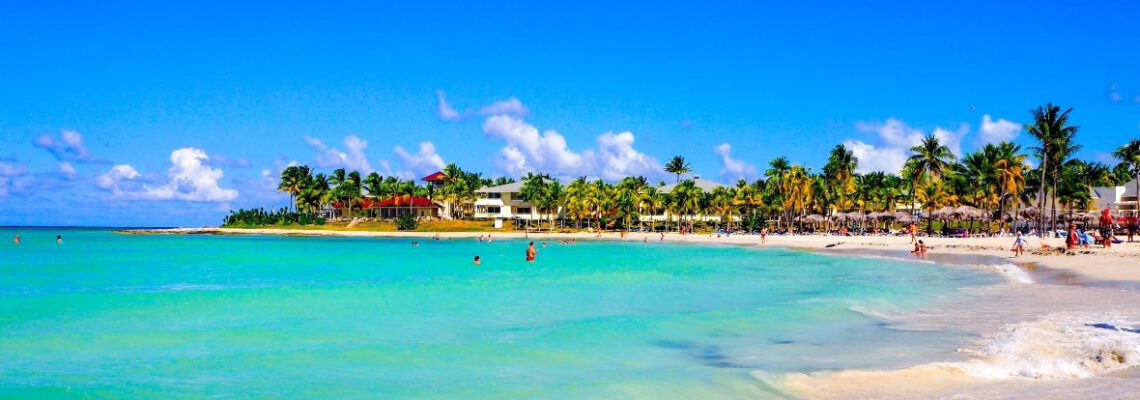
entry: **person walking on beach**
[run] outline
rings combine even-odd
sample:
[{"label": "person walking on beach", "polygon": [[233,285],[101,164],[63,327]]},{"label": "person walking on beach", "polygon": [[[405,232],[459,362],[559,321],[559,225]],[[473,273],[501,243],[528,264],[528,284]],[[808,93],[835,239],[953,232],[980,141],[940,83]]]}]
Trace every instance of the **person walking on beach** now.
[{"label": "person walking on beach", "polygon": [[1013,251],[1016,257],[1024,254],[1024,248],[1026,244],[1026,241],[1020,232],[1019,232],[1016,237],[1013,247]]},{"label": "person walking on beach", "polygon": [[1074,222],[1070,227],[1066,236],[1066,250],[1071,251],[1076,247],[1078,243],[1077,234],[1076,224]]},{"label": "person walking on beach", "polygon": [[760,232],[761,241],[762,245],[765,244],[766,244],[766,236],[768,232],[768,229],[766,228],[762,228]]},{"label": "person walking on beach", "polygon": [[535,262],[535,259],[537,254],[537,250],[535,247],[534,242],[530,242],[526,251],[526,262],[531,263]]},{"label": "person walking on beach", "polygon": [[908,232],[910,235],[910,242],[913,244],[917,244],[916,231],[916,225],[912,222],[908,227]]}]

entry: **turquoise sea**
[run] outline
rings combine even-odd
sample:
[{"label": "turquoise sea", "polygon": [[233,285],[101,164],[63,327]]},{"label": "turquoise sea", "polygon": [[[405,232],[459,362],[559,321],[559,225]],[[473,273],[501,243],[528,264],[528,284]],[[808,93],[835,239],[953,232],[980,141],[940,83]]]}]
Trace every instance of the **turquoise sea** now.
[{"label": "turquoise sea", "polygon": [[[0,398],[65,399],[77,398],[382,399],[783,398],[781,394],[749,374],[908,366],[951,350],[967,333],[903,331],[872,318],[873,310],[913,309],[968,287],[1001,283],[1001,276],[969,269],[878,258],[854,258],[778,249],[629,242],[540,243],[537,263],[524,263],[525,241],[421,240],[415,247],[406,239],[180,235],[124,235],[101,229],[0,228],[4,240],[0,246]],[[12,245],[13,234],[20,233],[24,244]],[[482,266],[471,265],[474,255],[482,256]]]}]

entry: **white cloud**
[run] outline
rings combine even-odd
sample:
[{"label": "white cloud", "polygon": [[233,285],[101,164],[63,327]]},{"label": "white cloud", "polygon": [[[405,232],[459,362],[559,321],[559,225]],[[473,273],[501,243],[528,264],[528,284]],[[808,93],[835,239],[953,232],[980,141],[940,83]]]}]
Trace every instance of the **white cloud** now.
[{"label": "white cloud", "polygon": [[1108,92],[1108,99],[1114,103],[1118,103],[1123,99],[1119,92],[1119,87],[1118,83],[1113,83],[1109,85]]},{"label": "white cloud", "polygon": [[662,167],[655,159],[635,150],[633,146],[635,139],[631,132],[626,131],[618,134],[607,132],[597,138],[598,150],[595,154],[596,164],[600,167],[598,172],[603,179],[612,180],[617,180],[627,176],[644,176],[649,177],[661,175]]},{"label": "white cloud", "polygon": [[506,100],[493,102],[492,104],[482,107],[478,112],[479,115],[488,116],[500,115],[523,116],[529,114],[529,110],[526,106],[522,104],[520,100],[514,97],[512,97]]},{"label": "white cloud", "polygon": [[77,176],[77,171],[71,163],[67,162],[63,162],[58,165],[59,171],[64,178],[74,180]]},{"label": "white cloud", "polygon": [[125,164],[116,165],[107,172],[96,178],[96,185],[103,189],[112,191],[112,197],[147,200],[174,200],[200,202],[229,202],[238,196],[237,190],[220,187],[219,182],[223,175],[223,170],[212,168],[205,163],[210,159],[205,152],[197,148],[181,148],[172,152],[170,158],[172,165],[168,170],[166,180],[155,186],[144,184],[140,187],[134,181],[143,175],[129,165]]},{"label": "white cloud", "polygon": [[26,167],[22,165],[0,162],[0,198],[7,197],[16,184],[14,177],[23,176],[26,172]]},{"label": "white cloud", "polygon": [[23,175],[26,171],[26,167],[22,165],[18,164],[13,164],[2,162],[0,162],[0,176],[5,177],[13,177]]},{"label": "white cloud", "polygon": [[538,170],[560,176],[578,175],[589,169],[583,156],[568,149],[565,138],[553,129],[540,134],[535,127],[522,120],[507,116],[493,116],[485,120],[483,130],[486,135],[506,141],[507,145],[502,150],[499,165],[506,173],[517,176],[525,172]]},{"label": "white cloud", "polygon": [[981,126],[978,132],[979,136],[979,142],[983,144],[988,143],[996,143],[1004,141],[1011,141],[1017,137],[1021,130],[1021,126],[1014,122],[1002,119],[993,120],[990,114],[985,114]]},{"label": "white cloud", "polygon": [[[851,150],[859,161],[857,172],[863,173],[873,171],[880,171],[896,173],[901,169],[909,155],[910,148],[921,144],[925,134],[922,130],[910,127],[902,121],[891,118],[883,122],[856,122],[856,130],[865,133],[876,134],[883,144],[879,145],[870,144],[861,140],[847,140],[843,144]],[[969,124],[961,124],[957,130],[951,130],[937,126],[931,133],[952,151],[957,158],[961,153],[961,142],[963,138],[969,131]]]},{"label": "white cloud", "polygon": [[724,142],[713,149],[714,153],[721,157],[722,168],[719,173],[720,177],[736,179],[750,179],[757,176],[757,170],[755,166],[746,162],[733,158],[731,154],[732,148],[728,142]]},{"label": "white cloud", "polygon": [[456,121],[462,118],[461,117],[460,113],[450,106],[446,99],[445,93],[441,90],[436,90],[438,104],[436,114],[441,120],[448,121]]},{"label": "white cloud", "polygon": [[210,160],[204,151],[196,148],[182,148],[173,151],[170,158],[173,165],[168,171],[168,180],[165,184],[155,187],[144,186],[143,198],[154,200],[177,200],[207,202],[223,202],[232,200],[238,196],[237,190],[221,188],[218,182],[223,175],[223,170],[210,167],[203,162]]},{"label": "white cloud", "polygon": [[221,154],[211,154],[210,157],[211,163],[222,166],[243,168],[251,165],[247,159],[239,157],[240,158],[230,158],[225,156]]},{"label": "white cloud", "polygon": [[351,170],[356,170],[362,173],[368,173],[374,171],[363,151],[367,148],[368,142],[353,135],[344,138],[342,142],[346,150],[344,151],[326,146],[321,140],[314,138],[306,137],[305,140],[313,149],[317,151],[316,158],[316,166],[322,168],[345,168]]},{"label": "white cloud", "polygon": [[496,163],[506,175],[516,176],[533,171],[548,173],[556,177],[565,178],[583,175],[596,176],[611,180],[633,175],[657,176],[661,174],[660,167],[657,161],[633,148],[634,136],[631,132],[614,133],[609,132],[597,137],[598,150],[589,149],[579,152],[570,149],[564,137],[556,131],[548,130],[540,134],[537,128],[520,119],[504,115],[488,117],[484,122],[483,131],[487,136],[505,141],[506,145],[501,149]]},{"label": "white cloud", "polygon": [[894,173],[898,173],[907,160],[908,156],[907,151],[899,147],[877,147],[858,140],[848,140],[843,142],[843,146],[852,152],[853,156],[858,160],[857,172],[861,173],[865,173],[873,171],[880,171]]},{"label": "white cloud", "polygon": [[419,149],[417,154],[412,154],[408,152],[400,146],[396,146],[393,151],[401,160],[405,168],[410,169],[412,173],[422,176],[438,171],[443,168],[445,164],[441,156],[437,154],[434,143],[426,141],[419,144]]},{"label": "white cloud", "polygon": [[436,114],[439,119],[446,121],[459,121],[474,116],[494,116],[503,115],[516,117],[520,117],[528,115],[530,111],[517,97],[511,97],[506,100],[496,101],[478,109],[461,112],[452,107],[446,98],[445,92],[437,89],[437,107]]},{"label": "white cloud", "polygon": [[127,164],[120,164],[114,166],[107,172],[97,176],[95,182],[97,187],[106,190],[110,190],[115,193],[120,193],[120,184],[125,181],[134,180],[142,175],[131,166]]},{"label": "white cloud", "polygon": [[38,137],[35,142],[35,146],[46,149],[55,156],[58,160],[91,161],[90,155],[84,143],[82,135],[77,132],[69,130],[62,130],[58,139],[50,135],[45,134]]}]

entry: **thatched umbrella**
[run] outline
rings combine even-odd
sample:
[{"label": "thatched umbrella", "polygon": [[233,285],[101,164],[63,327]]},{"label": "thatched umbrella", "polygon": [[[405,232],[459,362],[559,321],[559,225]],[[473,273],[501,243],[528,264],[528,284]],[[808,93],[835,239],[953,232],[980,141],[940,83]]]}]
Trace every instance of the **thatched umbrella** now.
[{"label": "thatched umbrella", "polygon": [[914,220],[913,216],[908,213],[902,211],[894,213],[894,219],[901,223],[906,223],[913,222]]}]

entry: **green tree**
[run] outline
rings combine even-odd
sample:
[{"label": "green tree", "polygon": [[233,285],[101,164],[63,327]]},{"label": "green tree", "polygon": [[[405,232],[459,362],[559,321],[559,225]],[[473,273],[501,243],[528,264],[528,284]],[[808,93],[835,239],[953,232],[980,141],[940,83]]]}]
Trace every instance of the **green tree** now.
[{"label": "green tree", "polygon": [[[1045,225],[1045,207],[1047,182],[1052,182],[1053,192],[1055,193],[1057,175],[1065,157],[1075,149],[1072,140],[1079,127],[1069,125],[1069,115],[1073,108],[1062,111],[1060,107],[1049,103],[1044,106],[1040,106],[1031,112],[1033,116],[1033,122],[1025,126],[1025,130],[1038,141],[1039,145],[1034,148],[1041,163],[1040,168],[1040,182],[1038,200],[1040,213],[1039,226],[1043,229]],[[1055,229],[1055,210],[1053,211],[1054,218],[1053,225]]]},{"label": "green tree", "polygon": [[675,156],[665,165],[664,170],[669,173],[672,173],[676,175],[676,180],[679,184],[681,175],[687,173],[691,172],[691,164],[685,161],[684,157],[680,156]]}]

